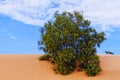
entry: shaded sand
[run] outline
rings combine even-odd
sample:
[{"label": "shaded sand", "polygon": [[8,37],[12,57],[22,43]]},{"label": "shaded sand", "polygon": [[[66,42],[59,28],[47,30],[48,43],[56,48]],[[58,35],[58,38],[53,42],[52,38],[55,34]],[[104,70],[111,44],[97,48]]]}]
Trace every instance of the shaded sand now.
[{"label": "shaded sand", "polygon": [[50,62],[44,61],[38,61],[38,59],[40,55],[0,55],[0,80],[120,80],[120,56],[103,55],[98,55],[100,56],[101,64],[102,69],[103,69],[101,73],[94,77],[87,77],[85,73],[84,72],[80,72],[74,71],[75,72],[67,76],[63,76],[59,74],[55,74],[53,70],[52,70],[54,66],[49,63]]}]

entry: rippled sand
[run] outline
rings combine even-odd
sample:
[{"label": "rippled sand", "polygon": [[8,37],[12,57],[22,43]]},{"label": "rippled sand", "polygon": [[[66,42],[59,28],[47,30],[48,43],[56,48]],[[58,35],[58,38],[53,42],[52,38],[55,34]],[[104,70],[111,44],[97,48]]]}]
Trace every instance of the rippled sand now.
[{"label": "rippled sand", "polygon": [[101,73],[94,77],[87,77],[85,73],[83,72],[79,72],[75,71],[71,74],[67,76],[64,76],[59,74],[55,74],[53,70],[52,70],[54,66],[48,62],[46,61],[38,61],[38,59],[40,55],[0,55],[0,80],[120,80],[120,56],[115,55],[111,56],[113,55],[98,55],[100,56],[101,64],[102,69],[103,69]]}]

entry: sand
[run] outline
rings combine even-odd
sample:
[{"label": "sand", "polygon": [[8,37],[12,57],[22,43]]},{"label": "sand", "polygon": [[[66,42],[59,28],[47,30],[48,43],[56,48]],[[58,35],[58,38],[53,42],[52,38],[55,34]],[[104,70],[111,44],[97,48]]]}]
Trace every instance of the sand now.
[{"label": "sand", "polygon": [[103,69],[101,73],[100,72],[97,76],[93,77],[91,77],[85,76],[87,75],[83,72],[80,72],[74,71],[72,74],[65,76],[59,74],[55,74],[53,70],[52,70],[54,66],[48,62],[46,61],[38,61],[38,59],[40,55],[0,55],[0,80],[120,80],[120,56],[112,55],[114,56],[110,55],[98,55],[100,56],[101,64],[100,64],[102,68]]}]

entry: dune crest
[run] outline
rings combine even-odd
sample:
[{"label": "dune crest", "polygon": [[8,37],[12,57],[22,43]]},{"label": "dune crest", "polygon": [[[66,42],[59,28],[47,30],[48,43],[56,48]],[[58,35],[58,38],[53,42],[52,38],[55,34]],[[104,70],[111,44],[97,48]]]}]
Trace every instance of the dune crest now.
[{"label": "dune crest", "polygon": [[0,80],[114,80],[114,79],[116,80],[120,80],[120,65],[119,60],[120,62],[120,56],[110,55],[99,55],[100,57],[101,64],[100,64],[102,68],[102,72],[96,76],[94,77],[88,77],[84,72],[80,72],[74,71],[72,74],[65,76],[59,74],[55,74],[55,72],[53,70],[54,65],[51,64],[47,61],[38,61],[38,57],[39,59],[40,55],[0,55]]}]

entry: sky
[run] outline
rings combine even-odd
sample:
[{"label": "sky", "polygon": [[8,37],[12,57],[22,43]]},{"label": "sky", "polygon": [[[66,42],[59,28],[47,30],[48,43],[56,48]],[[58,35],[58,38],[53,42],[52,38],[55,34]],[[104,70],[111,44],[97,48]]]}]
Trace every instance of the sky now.
[{"label": "sky", "polygon": [[38,45],[37,43],[40,38],[40,36],[39,29],[44,26],[44,23],[53,19],[53,14],[57,11],[61,12],[66,11],[70,12],[77,11],[83,11],[83,15],[85,19],[87,19],[91,21],[91,27],[95,28],[98,32],[105,32],[107,40],[102,43],[100,48],[97,48],[97,53],[101,54],[105,52],[106,51],[110,51],[114,53],[115,54],[120,54],[120,0],[0,0],[0,54],[39,54],[44,53],[43,51],[38,49]]}]

